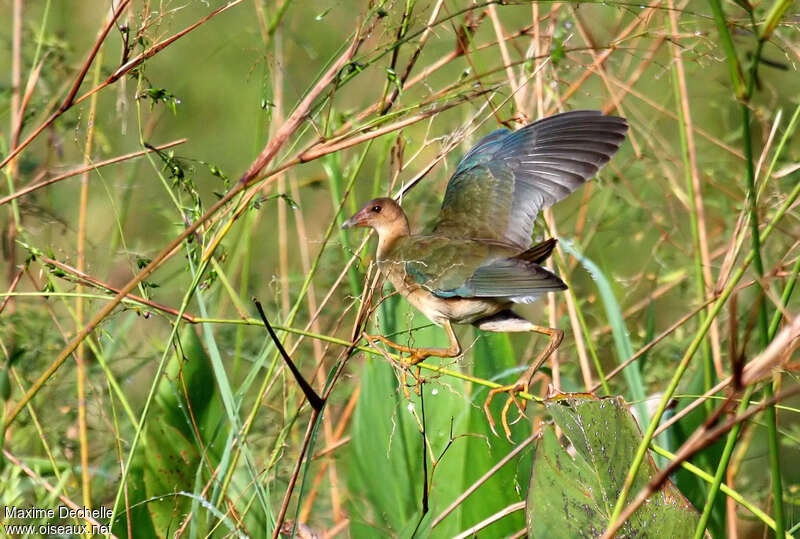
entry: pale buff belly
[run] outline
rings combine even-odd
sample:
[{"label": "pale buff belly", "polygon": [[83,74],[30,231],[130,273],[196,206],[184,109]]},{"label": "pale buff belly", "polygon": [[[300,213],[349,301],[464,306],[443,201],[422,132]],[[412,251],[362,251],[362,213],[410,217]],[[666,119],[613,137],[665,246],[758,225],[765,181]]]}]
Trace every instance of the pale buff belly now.
[{"label": "pale buff belly", "polygon": [[508,307],[510,303],[488,298],[439,298],[400,272],[392,271],[385,271],[385,266],[380,268],[384,275],[401,295],[433,322],[440,325],[446,320],[460,324],[468,324],[485,317],[493,315]]}]

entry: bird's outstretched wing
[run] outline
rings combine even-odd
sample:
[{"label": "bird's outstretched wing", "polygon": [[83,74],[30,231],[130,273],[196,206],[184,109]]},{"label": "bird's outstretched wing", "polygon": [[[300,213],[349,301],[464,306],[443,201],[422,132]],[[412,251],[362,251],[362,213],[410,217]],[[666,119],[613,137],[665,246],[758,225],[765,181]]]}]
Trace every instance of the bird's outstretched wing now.
[{"label": "bird's outstretched wing", "polygon": [[624,141],[628,126],[624,118],[603,115],[600,111],[569,111],[541,119],[514,132],[498,130],[481,139],[463,158],[449,181],[440,212],[432,233],[455,238],[471,238],[506,242],[524,250],[529,246],[533,225],[539,211],[563,199],[592,177],[607,163]]}]

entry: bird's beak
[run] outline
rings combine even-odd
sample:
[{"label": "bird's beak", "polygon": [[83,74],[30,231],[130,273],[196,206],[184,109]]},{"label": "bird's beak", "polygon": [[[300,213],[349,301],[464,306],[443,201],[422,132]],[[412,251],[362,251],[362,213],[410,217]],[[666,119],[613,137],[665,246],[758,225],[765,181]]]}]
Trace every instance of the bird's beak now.
[{"label": "bird's beak", "polygon": [[347,229],[362,226],[366,226],[367,221],[364,210],[358,212],[351,217],[342,224],[342,229]]}]

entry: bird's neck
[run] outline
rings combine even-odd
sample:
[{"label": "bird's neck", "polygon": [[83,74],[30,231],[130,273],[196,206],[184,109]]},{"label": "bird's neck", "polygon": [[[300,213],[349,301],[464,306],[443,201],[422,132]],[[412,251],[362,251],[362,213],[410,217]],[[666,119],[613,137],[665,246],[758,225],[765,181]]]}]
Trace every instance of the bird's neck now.
[{"label": "bird's neck", "polygon": [[377,231],[379,238],[377,252],[377,258],[379,261],[385,258],[391,251],[399,240],[410,235],[410,229],[406,216],[402,214],[401,218],[396,219],[389,225],[378,230]]}]

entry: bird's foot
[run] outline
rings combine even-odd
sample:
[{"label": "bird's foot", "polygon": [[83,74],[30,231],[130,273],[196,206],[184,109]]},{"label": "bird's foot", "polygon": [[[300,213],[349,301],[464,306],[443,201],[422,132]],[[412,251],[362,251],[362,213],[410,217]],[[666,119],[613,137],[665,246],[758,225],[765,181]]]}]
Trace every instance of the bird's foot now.
[{"label": "bird's foot", "polygon": [[[401,358],[400,364],[401,372],[401,384],[405,398],[410,401],[409,387],[413,387],[415,395],[419,396],[421,391],[421,387],[425,380],[421,375],[421,369],[417,368],[416,373],[412,374],[414,381],[413,385],[407,382],[407,373],[411,368],[424,360],[431,355],[423,349],[407,347],[394,342],[380,335],[374,335],[363,333],[362,335],[369,343],[374,345],[375,341],[379,342],[402,353],[409,353],[409,358]],[[385,357],[396,364],[398,363],[383,351],[379,349]]]},{"label": "bird's foot", "polygon": [[417,368],[415,372],[411,374],[414,380],[414,384],[409,384],[407,381],[407,375],[410,370],[411,369],[405,368],[401,370],[401,383],[406,400],[411,400],[411,396],[409,390],[409,388],[413,387],[414,393],[418,398],[420,396],[422,384],[426,381],[424,377],[422,377],[420,368]]},{"label": "bird's foot", "polygon": [[[489,390],[488,395],[483,407],[490,427],[495,436],[499,436],[496,430],[496,423],[493,417],[490,409],[490,405],[495,396],[502,393],[507,393],[508,397],[502,409],[500,416],[502,426],[507,439],[510,443],[514,443],[511,437],[511,432],[510,425],[515,424],[524,417],[526,401],[520,401],[516,395],[520,392],[527,392],[528,388],[528,384],[518,383],[511,385],[503,386]],[[516,405],[519,414],[517,418],[509,424],[508,419],[508,414],[512,404]]]},{"label": "bird's foot", "polygon": [[374,335],[363,333],[363,337],[369,342],[373,344],[376,341],[380,342],[389,347],[402,353],[409,354],[407,358],[401,358],[403,362],[408,366],[415,366],[429,357],[433,355],[429,350],[422,348],[414,348],[398,344],[380,335]]},{"label": "bird's foot", "polygon": [[409,366],[415,366],[431,356],[431,354],[427,353],[424,350],[418,349],[412,351],[408,357],[403,360]]}]

